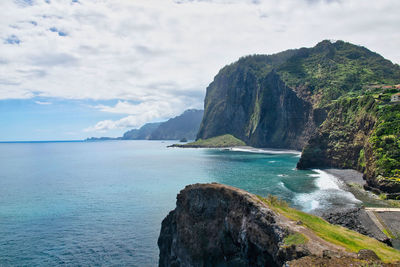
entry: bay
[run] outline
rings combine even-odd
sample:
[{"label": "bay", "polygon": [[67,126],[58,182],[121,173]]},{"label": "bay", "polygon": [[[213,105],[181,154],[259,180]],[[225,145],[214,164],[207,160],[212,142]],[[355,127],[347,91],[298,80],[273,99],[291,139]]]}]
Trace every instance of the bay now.
[{"label": "bay", "polygon": [[175,207],[176,196],[187,184],[216,182],[231,185],[262,196],[277,195],[297,208],[314,213],[335,206],[352,206],[360,204],[351,194],[341,189],[340,182],[333,177],[319,170],[300,171],[295,169],[300,154],[287,151],[233,151],[214,149],[185,149],[167,148],[173,141],[107,141],[103,142],[70,142],[0,143],[0,266],[54,266],[58,265],[81,266],[156,266],[158,261],[157,240],[163,218]]}]

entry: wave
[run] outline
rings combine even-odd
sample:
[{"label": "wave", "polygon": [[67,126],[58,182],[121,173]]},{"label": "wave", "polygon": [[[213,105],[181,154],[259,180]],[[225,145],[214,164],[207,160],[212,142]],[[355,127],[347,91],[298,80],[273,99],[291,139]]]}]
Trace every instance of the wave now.
[{"label": "wave", "polygon": [[260,153],[267,154],[294,154],[297,156],[295,157],[300,157],[301,153],[300,151],[292,150],[288,150],[272,149],[262,148],[244,147],[233,147],[228,149],[231,151],[240,152]]},{"label": "wave", "polygon": [[294,204],[301,206],[304,211],[310,212],[314,212],[325,211],[331,208],[339,208],[354,207],[360,204],[362,202],[355,198],[353,194],[343,189],[344,185],[338,178],[319,169],[314,169],[315,174],[309,174],[309,176],[317,178],[313,182],[317,188],[316,190],[310,193],[306,193],[298,194],[294,199]]}]

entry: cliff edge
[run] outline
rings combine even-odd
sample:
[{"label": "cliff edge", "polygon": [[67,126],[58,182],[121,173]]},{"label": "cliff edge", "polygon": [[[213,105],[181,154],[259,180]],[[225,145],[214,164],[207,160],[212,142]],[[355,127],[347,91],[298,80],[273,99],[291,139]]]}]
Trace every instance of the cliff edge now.
[{"label": "cliff edge", "polygon": [[[282,202],[274,198],[264,199],[239,189],[224,185],[213,183],[211,184],[196,184],[187,186],[178,194],[176,207],[163,221],[158,243],[160,251],[159,266],[281,266],[287,262],[295,266],[296,260],[301,258],[303,262],[314,262],[316,258],[324,262],[332,258],[345,264],[356,266],[373,261],[381,263],[376,253],[384,260],[400,260],[400,253],[375,240],[338,226],[331,225],[320,218],[291,209]],[[332,231],[343,240],[357,239],[355,248],[350,248],[334,242],[328,242],[329,237],[324,236]],[[357,255],[359,250],[367,247],[376,251],[362,252]],[[321,236],[313,228],[317,224],[316,228],[325,234]],[[366,259],[365,254],[370,255]]]}]

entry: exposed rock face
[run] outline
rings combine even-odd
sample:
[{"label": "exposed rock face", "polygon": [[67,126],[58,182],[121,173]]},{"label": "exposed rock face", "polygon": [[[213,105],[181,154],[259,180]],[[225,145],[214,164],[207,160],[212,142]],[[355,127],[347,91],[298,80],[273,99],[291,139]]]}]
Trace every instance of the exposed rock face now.
[{"label": "exposed rock face", "polygon": [[220,73],[207,89],[207,95],[205,101],[206,110],[203,122],[197,137],[204,139],[225,134],[231,134],[252,146],[259,147],[266,147],[300,149],[304,146],[310,135],[315,129],[311,104],[301,98],[281,80],[280,76],[275,71],[271,71],[265,78],[258,80],[253,72],[245,69],[237,68],[234,72]]},{"label": "exposed rock face", "polygon": [[[375,105],[375,100],[371,97],[349,100],[345,100],[334,105],[331,109],[325,121],[309,141],[307,145],[304,147],[302,155],[297,165],[299,169],[322,167],[351,168],[362,171],[367,167],[367,173],[371,173],[368,177],[373,176],[371,169],[373,164],[368,140],[374,128],[375,122],[375,118],[368,113]],[[361,157],[360,156],[361,150],[363,150]]]},{"label": "exposed rock face", "polygon": [[253,195],[241,190],[218,184],[198,184],[188,186],[177,196],[177,207],[162,221],[162,227],[158,243],[160,250],[159,266],[281,266],[285,261],[301,257],[310,254],[305,246],[282,246],[283,239],[292,232],[285,224],[281,223],[278,215],[264,205]]},{"label": "exposed rock face", "polygon": [[[255,147],[282,148],[304,150],[298,168],[334,167],[341,168],[352,168],[364,172],[369,187],[389,193],[388,198],[400,198],[400,158],[397,144],[400,139],[398,132],[400,123],[397,115],[400,111],[394,104],[392,108],[379,106],[385,97],[375,100],[371,95],[371,84],[396,84],[400,82],[400,67],[379,55],[365,48],[341,41],[331,42],[325,39],[314,47],[286,51],[272,55],[257,55],[244,57],[220,70],[208,87],[204,107],[204,116],[197,137],[203,139],[230,134]],[[391,113],[386,117],[379,113]],[[385,91],[375,91],[384,95]],[[363,95],[371,96],[359,99]],[[330,115],[326,120],[328,111]]]}]

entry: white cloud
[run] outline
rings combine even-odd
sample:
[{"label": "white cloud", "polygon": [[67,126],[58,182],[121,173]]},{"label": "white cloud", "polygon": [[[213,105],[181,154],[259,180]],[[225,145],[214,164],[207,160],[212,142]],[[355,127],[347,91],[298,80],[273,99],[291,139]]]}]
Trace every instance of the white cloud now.
[{"label": "white cloud", "polygon": [[[367,1],[363,0],[334,1],[312,0],[206,0],[201,1],[177,0],[150,0],[142,1],[120,0],[86,0],[75,3],[69,0],[35,1],[25,1],[1,0],[0,5],[2,12],[0,23],[0,99],[42,97],[52,97],[68,99],[88,99],[101,100],[118,99],[125,100],[113,107],[96,107],[106,112],[125,113],[135,117],[137,122],[145,120],[147,112],[139,112],[140,108],[166,102],[174,107],[172,113],[178,113],[191,106],[200,106],[207,86],[220,68],[246,54],[269,54],[292,48],[311,46],[324,39],[341,39],[365,46],[400,64],[398,49],[400,45],[399,17],[400,1],[396,0]],[[126,100],[144,104],[131,108]]]},{"label": "white cloud", "polygon": [[52,103],[51,102],[43,101],[35,101],[36,104],[41,105],[51,105]]},{"label": "white cloud", "polygon": [[98,105],[93,107],[104,112],[122,114],[128,114],[130,115],[115,121],[109,120],[104,120],[99,122],[95,125],[85,129],[86,132],[97,131],[103,132],[109,130],[131,128],[137,128],[148,122],[161,118],[165,119],[179,113],[180,109],[183,105],[178,98],[173,101],[153,101],[143,102],[139,104],[132,104],[126,101],[119,101],[115,106]]}]

